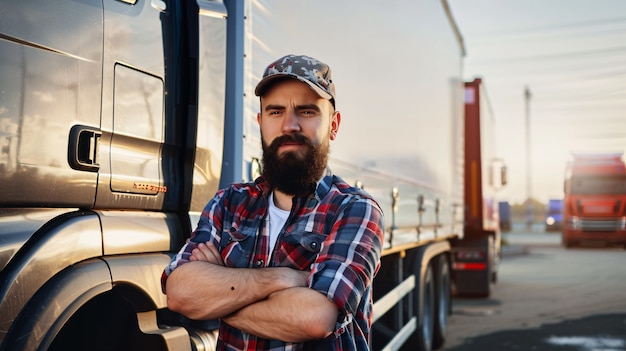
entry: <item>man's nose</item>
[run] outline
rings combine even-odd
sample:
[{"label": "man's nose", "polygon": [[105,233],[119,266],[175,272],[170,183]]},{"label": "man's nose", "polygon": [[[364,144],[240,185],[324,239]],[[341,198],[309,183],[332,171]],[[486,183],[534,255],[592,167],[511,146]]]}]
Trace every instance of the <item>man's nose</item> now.
[{"label": "man's nose", "polygon": [[299,120],[297,114],[293,111],[289,111],[291,112],[285,114],[285,118],[284,118],[282,127],[283,133],[290,133],[295,132],[300,130]]}]

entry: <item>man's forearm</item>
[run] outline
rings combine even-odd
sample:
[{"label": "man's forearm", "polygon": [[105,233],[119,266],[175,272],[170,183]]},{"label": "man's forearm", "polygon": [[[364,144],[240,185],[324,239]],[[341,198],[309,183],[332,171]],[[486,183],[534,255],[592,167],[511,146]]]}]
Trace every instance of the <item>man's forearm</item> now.
[{"label": "man's forearm", "polygon": [[200,320],[220,318],[255,302],[265,299],[272,293],[288,288],[298,286],[306,286],[306,277],[308,273],[283,267],[269,268],[230,268],[206,262],[197,261],[184,264],[173,271],[168,278],[166,284],[168,307],[172,310],[180,313],[191,319]]},{"label": "man's forearm", "polygon": [[324,295],[307,287],[297,287],[282,290],[272,294],[266,299],[247,306],[228,316],[223,318],[225,322],[234,327],[254,335],[268,339],[279,340],[290,342],[303,342],[325,338],[333,332],[338,318],[337,306]]}]

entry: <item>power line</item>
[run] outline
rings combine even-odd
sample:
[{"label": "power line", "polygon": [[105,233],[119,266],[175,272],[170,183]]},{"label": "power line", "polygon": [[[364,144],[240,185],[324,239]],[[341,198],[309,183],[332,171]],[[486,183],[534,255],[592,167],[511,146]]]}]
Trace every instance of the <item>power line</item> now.
[{"label": "power line", "polygon": [[465,40],[468,46],[472,47],[474,44],[478,45],[493,44],[507,42],[515,42],[516,45],[527,43],[537,44],[539,42],[545,42],[549,43],[557,40],[561,41],[569,39],[578,42],[585,40],[589,40],[606,39],[610,37],[615,37],[615,41],[626,41],[626,27],[622,28],[616,28],[597,30],[573,31],[550,33],[543,32],[529,33],[501,35],[496,34],[492,36],[466,37]]},{"label": "power line", "polygon": [[474,59],[473,62],[476,64],[491,64],[506,63],[522,61],[526,62],[533,60],[546,60],[577,57],[613,53],[619,53],[626,50],[626,46],[616,46],[618,47],[613,47],[598,49],[564,52],[553,54],[540,55],[520,57],[521,56],[511,57],[507,57],[478,60]]},{"label": "power line", "polygon": [[585,21],[566,23],[555,25],[540,26],[505,30],[498,30],[497,32],[469,33],[465,33],[466,36],[481,37],[486,37],[490,36],[494,37],[501,36],[505,36],[513,34],[526,34],[536,32],[559,30],[571,28],[580,28],[617,23],[626,23],[626,17],[618,17],[614,18],[609,18],[589,21]]}]

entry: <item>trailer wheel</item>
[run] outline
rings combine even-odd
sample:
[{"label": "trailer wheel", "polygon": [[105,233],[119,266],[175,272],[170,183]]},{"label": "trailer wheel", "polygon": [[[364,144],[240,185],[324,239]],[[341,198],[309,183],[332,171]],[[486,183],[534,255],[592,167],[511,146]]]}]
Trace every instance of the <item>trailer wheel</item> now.
[{"label": "trailer wheel", "polygon": [[441,255],[436,259],[437,269],[435,276],[435,290],[436,294],[435,305],[435,321],[434,328],[433,349],[439,349],[445,344],[445,336],[447,332],[448,323],[448,319],[451,309],[451,285],[450,266],[446,255]]},{"label": "trailer wheel", "polygon": [[413,292],[414,302],[414,315],[419,317],[417,328],[409,342],[405,343],[403,350],[431,351],[433,341],[435,325],[435,286],[433,271],[431,264],[428,264],[427,268],[423,276],[420,275],[421,262],[417,259],[414,265],[414,271],[418,277],[421,277],[419,284]]}]

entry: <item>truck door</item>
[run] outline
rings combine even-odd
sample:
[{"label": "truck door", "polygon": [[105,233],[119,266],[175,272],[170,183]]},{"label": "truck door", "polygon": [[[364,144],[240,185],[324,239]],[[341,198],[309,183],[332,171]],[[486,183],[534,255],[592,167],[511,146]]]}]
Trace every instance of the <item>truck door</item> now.
[{"label": "truck door", "polygon": [[94,204],[98,167],[97,143],[99,134],[102,68],[102,38],[103,28],[101,0],[16,1],[2,0],[0,4],[0,134],[0,207],[15,206],[90,207]]},{"label": "truck door", "polygon": [[153,0],[104,0],[104,37],[102,109],[102,134],[100,142],[100,157],[101,161],[96,206],[102,208],[121,208],[160,209],[167,189],[163,180],[162,157],[165,138],[164,123],[164,98],[165,94],[164,81],[165,70],[161,20],[161,15],[165,10],[165,2]]}]

